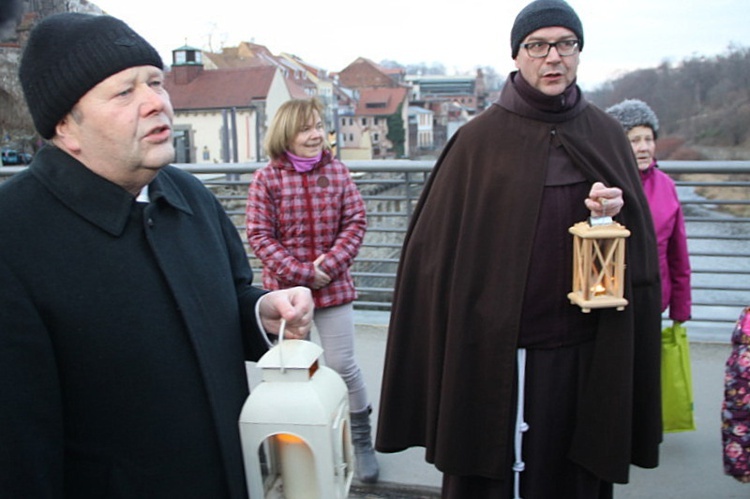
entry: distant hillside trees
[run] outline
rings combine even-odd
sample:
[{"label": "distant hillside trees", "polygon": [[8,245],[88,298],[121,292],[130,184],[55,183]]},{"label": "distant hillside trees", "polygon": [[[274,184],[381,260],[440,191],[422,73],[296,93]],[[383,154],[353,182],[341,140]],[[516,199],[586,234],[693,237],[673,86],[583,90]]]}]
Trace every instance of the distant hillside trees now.
[{"label": "distant hillside trees", "polygon": [[732,147],[750,143],[750,48],[731,44],[726,53],[713,57],[695,56],[673,66],[666,62],[655,68],[636,70],[604,84],[596,90],[587,92],[587,98],[604,109],[626,98],[638,98],[648,103],[658,115],[661,128],[660,136],[675,135],[694,145]]}]

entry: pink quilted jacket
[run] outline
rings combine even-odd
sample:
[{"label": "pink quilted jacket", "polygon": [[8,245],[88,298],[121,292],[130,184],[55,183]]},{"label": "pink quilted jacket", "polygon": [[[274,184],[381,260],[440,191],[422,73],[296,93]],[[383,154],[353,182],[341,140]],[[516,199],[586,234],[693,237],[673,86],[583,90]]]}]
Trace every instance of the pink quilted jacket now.
[{"label": "pink quilted jacket", "polygon": [[331,278],[331,284],[312,292],[316,307],[322,308],[349,303],[358,297],[349,270],[360,247],[366,231],[366,214],[364,202],[345,165],[332,157],[329,151],[324,151],[323,157],[310,173],[298,173],[285,158],[270,163],[255,173],[254,179],[249,188],[247,208],[247,235],[249,244],[263,264],[262,278],[264,288],[274,290],[300,285],[310,287],[314,280],[314,260],[322,254],[326,255],[320,267]]},{"label": "pink quilted jacket", "polygon": [[650,208],[656,233],[660,266],[662,290],[662,312],[669,307],[669,316],[671,320],[683,322],[691,318],[691,287],[690,280],[691,272],[684,219],[681,207],[673,180],[654,165],[641,172],[642,183]]}]

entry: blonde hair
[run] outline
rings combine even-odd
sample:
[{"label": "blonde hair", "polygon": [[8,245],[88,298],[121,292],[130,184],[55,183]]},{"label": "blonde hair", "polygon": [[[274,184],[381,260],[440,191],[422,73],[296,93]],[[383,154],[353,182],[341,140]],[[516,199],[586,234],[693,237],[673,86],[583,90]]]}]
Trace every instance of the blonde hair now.
[{"label": "blonde hair", "polygon": [[[314,116],[315,111],[322,119],[323,113],[323,104],[315,98],[308,99],[292,99],[282,104],[276,113],[271,123],[264,142],[266,152],[270,158],[276,160],[283,156],[298,133]],[[331,149],[328,141],[324,134],[324,149]]]}]

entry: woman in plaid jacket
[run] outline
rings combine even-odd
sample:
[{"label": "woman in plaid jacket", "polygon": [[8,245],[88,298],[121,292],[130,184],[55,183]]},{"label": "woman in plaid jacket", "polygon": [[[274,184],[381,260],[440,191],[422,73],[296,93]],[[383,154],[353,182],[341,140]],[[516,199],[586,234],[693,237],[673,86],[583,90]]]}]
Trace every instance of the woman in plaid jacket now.
[{"label": "woman in plaid jacket", "polygon": [[357,477],[364,482],[376,482],[379,470],[372,445],[370,418],[371,411],[362,374],[354,355],[354,324],[352,303],[357,295],[349,269],[360,248],[366,229],[366,215],[364,202],[345,165],[333,157],[321,118],[323,107],[317,99],[293,99],[283,104],[276,113],[264,143],[271,162],[256,173],[249,189],[247,208],[247,241],[263,264],[262,279],[265,288],[271,290],[302,286],[310,287],[316,306],[314,321],[323,348],[326,364],[339,373],[347,385],[351,415],[352,440],[355,448]]}]

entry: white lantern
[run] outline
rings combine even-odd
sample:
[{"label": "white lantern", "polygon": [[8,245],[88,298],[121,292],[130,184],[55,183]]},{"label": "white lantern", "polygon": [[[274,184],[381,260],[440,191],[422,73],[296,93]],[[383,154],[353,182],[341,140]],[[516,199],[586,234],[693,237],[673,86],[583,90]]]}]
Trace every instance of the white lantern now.
[{"label": "white lantern", "polygon": [[629,303],[624,297],[625,240],[630,234],[627,228],[605,216],[600,222],[593,218],[588,221],[580,222],[569,228],[574,237],[573,245],[573,268],[572,291],[567,295],[571,302],[580,306],[583,312],[589,312],[595,308],[607,308],[614,307],[621,311]]},{"label": "white lantern", "polygon": [[256,365],[262,370],[262,381],[254,388],[243,406],[239,421],[247,484],[250,497],[272,499],[343,499],[347,497],[353,476],[353,455],[350,432],[348,397],[346,385],[335,371],[319,364],[318,360],[323,351],[321,347],[309,341],[299,340],[283,341],[283,325],[279,343],[263,356]]}]

